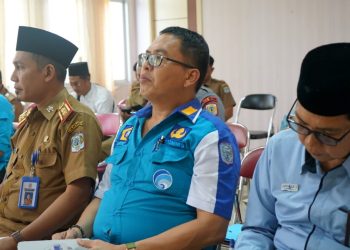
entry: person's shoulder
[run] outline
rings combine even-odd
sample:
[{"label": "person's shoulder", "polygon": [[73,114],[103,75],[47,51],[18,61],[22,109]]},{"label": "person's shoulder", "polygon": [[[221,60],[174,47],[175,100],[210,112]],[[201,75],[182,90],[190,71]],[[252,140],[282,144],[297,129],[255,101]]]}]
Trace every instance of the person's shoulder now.
[{"label": "person's shoulder", "polygon": [[107,93],[110,94],[110,92],[106,87],[96,83],[92,83],[96,89],[96,91],[103,93]]},{"label": "person's shoulder", "polygon": [[91,116],[95,116],[92,110],[87,106],[83,104],[73,97],[74,96],[68,95],[64,101],[63,99],[59,107],[64,107],[65,105],[66,104],[72,108],[73,112],[80,114]]},{"label": "person's shoulder", "polygon": [[1,110],[2,111],[10,112],[12,110],[12,106],[10,102],[4,95],[0,94],[0,98]]},{"label": "person's shoulder", "polygon": [[224,85],[229,85],[223,80],[212,78],[211,81],[213,84]]},{"label": "person's shoulder", "polygon": [[296,133],[292,130],[288,128],[288,129],[283,130],[278,132],[274,135],[273,135],[269,141],[269,144],[271,144],[271,146],[276,147],[288,146],[293,147],[293,145],[300,144],[297,133]]},{"label": "person's shoulder", "polygon": [[216,131],[220,131],[221,134],[224,131],[230,133],[229,131],[230,131],[224,121],[219,117],[213,114],[205,109],[206,110],[202,110],[196,122],[196,126],[201,130],[205,131],[205,133]]}]

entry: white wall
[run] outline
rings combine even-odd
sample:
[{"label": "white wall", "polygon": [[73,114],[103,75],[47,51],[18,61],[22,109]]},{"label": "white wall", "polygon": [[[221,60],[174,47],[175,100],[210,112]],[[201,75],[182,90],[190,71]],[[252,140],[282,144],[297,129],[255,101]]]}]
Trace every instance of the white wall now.
[{"label": "white wall", "polygon": [[186,28],[188,27],[187,12],[187,0],[154,0],[154,15],[155,21],[154,19],[155,29],[155,35],[158,36],[159,32],[165,28],[171,26],[178,26]]},{"label": "white wall", "polygon": [[[237,102],[245,95],[253,93],[274,93],[278,99],[278,107],[275,124],[279,125],[282,115],[287,112],[296,96],[296,87],[299,76],[300,64],[307,51],[319,45],[332,42],[350,41],[350,0],[222,0],[218,1],[208,0],[202,0],[203,35],[208,42],[213,56],[216,60],[215,65],[214,77],[227,80]],[[249,117],[249,124],[259,124],[260,120],[259,116]]]}]

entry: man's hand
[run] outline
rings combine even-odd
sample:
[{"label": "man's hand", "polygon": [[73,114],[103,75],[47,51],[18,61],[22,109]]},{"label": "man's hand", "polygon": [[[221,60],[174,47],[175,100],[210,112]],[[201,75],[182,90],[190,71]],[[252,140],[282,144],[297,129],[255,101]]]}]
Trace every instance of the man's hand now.
[{"label": "man's hand", "polygon": [[79,245],[88,249],[95,250],[124,250],[126,249],[125,245],[115,245],[99,240],[83,240],[79,239],[77,241]]},{"label": "man's hand", "polygon": [[0,240],[0,250],[17,250],[17,242],[11,237],[5,237],[1,239]]},{"label": "man's hand", "polygon": [[52,237],[53,240],[70,239],[74,239],[81,238],[82,236],[80,232],[77,228],[71,228],[65,231],[53,234]]}]

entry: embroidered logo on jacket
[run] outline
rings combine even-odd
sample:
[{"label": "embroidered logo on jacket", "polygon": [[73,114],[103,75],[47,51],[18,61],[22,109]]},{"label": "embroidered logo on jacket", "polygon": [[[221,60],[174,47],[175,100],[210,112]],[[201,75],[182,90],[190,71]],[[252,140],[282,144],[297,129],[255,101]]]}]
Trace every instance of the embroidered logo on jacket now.
[{"label": "embroidered logo on jacket", "polygon": [[133,129],[133,126],[129,125],[127,126],[122,130],[124,131],[121,131],[120,136],[118,140],[119,141],[127,142],[130,135]]},{"label": "embroidered logo on jacket", "polygon": [[220,156],[223,162],[227,164],[232,164],[233,162],[233,151],[232,147],[229,143],[225,142],[221,142],[219,145],[219,148]]},{"label": "embroidered logo on jacket", "polygon": [[182,139],[188,134],[191,129],[187,127],[181,127],[177,125],[172,129],[172,130],[169,135],[170,138],[173,139]]},{"label": "embroidered logo on jacket", "polygon": [[153,182],[156,187],[160,190],[164,190],[168,189],[172,186],[173,180],[172,176],[170,172],[164,169],[158,169],[153,175]]}]

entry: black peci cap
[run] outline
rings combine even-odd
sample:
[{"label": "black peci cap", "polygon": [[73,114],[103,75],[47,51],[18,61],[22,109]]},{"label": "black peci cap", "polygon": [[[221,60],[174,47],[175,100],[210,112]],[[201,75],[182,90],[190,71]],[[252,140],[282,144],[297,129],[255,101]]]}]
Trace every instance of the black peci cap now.
[{"label": "black peci cap", "polygon": [[55,34],[41,29],[30,27],[24,26],[20,26],[18,30],[17,44],[16,49],[18,51],[25,51],[44,56],[55,61],[60,64],[64,67],[67,68],[74,56],[78,49],[74,44],[67,40]]},{"label": "black peci cap", "polygon": [[312,113],[323,116],[335,116],[339,115],[350,114],[350,43],[337,43],[320,46],[307,53],[302,63],[301,68],[300,76],[297,89],[297,96],[298,100],[303,107]]},{"label": "black peci cap", "polygon": [[90,76],[90,75],[87,62],[79,62],[77,63],[73,63],[69,65],[69,76]]}]

